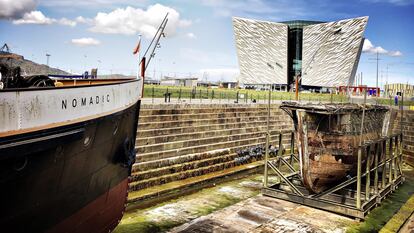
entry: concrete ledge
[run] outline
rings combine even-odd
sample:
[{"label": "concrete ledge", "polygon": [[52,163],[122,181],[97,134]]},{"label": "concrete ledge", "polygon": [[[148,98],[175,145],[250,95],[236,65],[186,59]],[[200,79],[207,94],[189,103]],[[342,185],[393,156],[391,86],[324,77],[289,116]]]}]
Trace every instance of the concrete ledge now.
[{"label": "concrete ledge", "polygon": [[[186,109],[191,108],[195,109],[199,108],[267,108],[267,104],[263,103],[218,103],[220,104],[214,103],[209,103],[208,104],[209,100],[204,100],[204,103],[199,100],[195,100],[191,103],[175,103],[177,104],[171,103],[151,104],[147,104],[145,103],[141,104],[141,109]],[[279,104],[271,104],[271,108],[279,107]]]},{"label": "concrete ledge", "polygon": [[183,180],[176,181],[161,185],[133,192],[129,192],[127,210],[149,206],[154,203],[169,199],[199,190],[205,187],[213,186],[222,181],[227,181],[232,178],[237,178],[260,171],[263,167],[263,161],[258,161],[256,162],[227,169],[200,176],[193,177]]},{"label": "concrete ledge", "polygon": [[[244,111],[232,112],[218,112],[198,114],[191,113],[179,114],[173,114],[151,115],[141,115],[139,119],[139,123],[158,121],[171,121],[179,119],[183,120],[190,119],[202,119],[211,118],[209,119],[218,118],[239,117],[243,116],[266,115],[267,115],[267,110],[257,109],[249,109],[249,111],[245,110]],[[272,109],[271,114],[277,114],[281,115],[284,113],[280,110],[274,109]]]},{"label": "concrete ledge", "polygon": [[413,214],[414,212],[414,196],[411,196],[411,197],[400,209],[387,223],[380,231],[380,233],[389,233],[398,232],[402,229],[404,225],[410,218],[414,218]]}]

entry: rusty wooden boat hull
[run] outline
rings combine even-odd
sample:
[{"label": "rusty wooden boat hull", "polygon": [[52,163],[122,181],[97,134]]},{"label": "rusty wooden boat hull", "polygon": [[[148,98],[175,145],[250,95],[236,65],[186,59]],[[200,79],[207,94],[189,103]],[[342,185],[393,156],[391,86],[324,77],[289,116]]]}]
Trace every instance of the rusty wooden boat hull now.
[{"label": "rusty wooden boat hull", "polygon": [[[300,172],[304,186],[310,191],[314,193],[320,193],[349,178],[353,177],[356,173],[357,165],[358,149],[361,133],[361,123],[363,110],[362,106],[355,104],[327,104],[325,105],[305,104],[294,102],[285,102],[280,106],[293,118],[298,144],[298,149],[300,161]],[[362,140],[365,141],[378,139],[388,133],[391,115],[388,108],[383,106],[366,106],[365,119],[362,132]],[[366,165],[365,158],[362,158],[363,166]]]}]

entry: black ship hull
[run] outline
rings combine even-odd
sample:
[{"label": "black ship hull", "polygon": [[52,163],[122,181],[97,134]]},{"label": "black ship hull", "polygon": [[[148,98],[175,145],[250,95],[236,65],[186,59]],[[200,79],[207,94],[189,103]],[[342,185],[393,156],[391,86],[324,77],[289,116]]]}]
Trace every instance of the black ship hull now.
[{"label": "black ship hull", "polygon": [[107,232],[115,228],[122,217],[127,196],[128,180],[132,165],[135,159],[135,142],[140,102],[140,100],[126,109],[103,116],[67,125],[39,130],[32,132],[2,137],[0,139],[0,224],[2,232]]}]

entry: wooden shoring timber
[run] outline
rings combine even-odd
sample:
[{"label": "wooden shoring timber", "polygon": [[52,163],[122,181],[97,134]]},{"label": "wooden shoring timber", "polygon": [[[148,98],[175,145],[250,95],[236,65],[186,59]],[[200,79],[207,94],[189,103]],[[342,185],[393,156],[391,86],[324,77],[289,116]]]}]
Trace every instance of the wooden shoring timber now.
[{"label": "wooden shoring timber", "polygon": [[[268,160],[265,165],[280,178],[278,182],[272,185],[267,184],[262,190],[263,195],[269,196],[340,214],[357,218],[363,219],[367,213],[384,200],[388,194],[395,190],[404,180],[402,169],[402,149],[401,145],[402,139],[402,134],[398,133],[372,141],[366,142],[359,147],[358,150],[361,156],[366,158],[365,166],[361,167],[364,161],[360,160],[358,168],[360,176],[351,177],[339,184],[321,193],[317,194],[311,193],[304,187],[300,171],[295,169],[295,164],[299,160],[294,153],[287,155],[279,155],[275,158]],[[267,179],[269,174],[265,173],[265,179]]]}]

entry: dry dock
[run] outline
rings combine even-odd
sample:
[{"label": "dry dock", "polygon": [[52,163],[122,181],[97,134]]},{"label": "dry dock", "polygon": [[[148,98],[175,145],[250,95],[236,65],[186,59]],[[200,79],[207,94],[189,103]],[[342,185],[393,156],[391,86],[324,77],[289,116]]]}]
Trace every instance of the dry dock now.
[{"label": "dry dock", "polygon": [[[414,192],[413,171],[406,165],[407,180],[402,186],[377,208],[368,215],[364,222],[358,223],[353,219],[271,198],[261,196],[262,178],[262,159],[253,157],[239,164],[237,150],[254,145],[263,144],[265,126],[266,106],[261,104],[235,104],[151,105],[143,105],[139,128],[141,136],[137,142],[138,155],[130,190],[128,211],[115,232],[278,232],[368,232],[378,231],[392,217]],[[278,131],[285,129],[292,129],[290,118],[278,109],[278,105],[272,105],[271,140],[274,144],[278,143]],[[403,118],[404,148],[404,155],[409,162],[414,142],[412,135],[414,131],[414,113],[406,111]],[[400,131],[400,115],[394,124],[394,131]],[[290,141],[283,141],[287,150]]]}]

